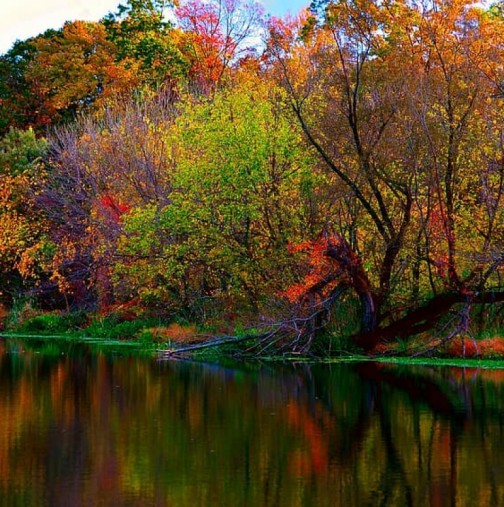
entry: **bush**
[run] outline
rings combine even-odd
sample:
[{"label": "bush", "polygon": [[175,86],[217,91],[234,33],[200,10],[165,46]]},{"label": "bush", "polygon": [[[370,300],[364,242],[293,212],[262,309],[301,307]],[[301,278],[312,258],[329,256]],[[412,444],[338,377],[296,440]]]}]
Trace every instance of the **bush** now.
[{"label": "bush", "polygon": [[87,321],[86,314],[79,312],[77,313],[70,313],[56,314],[52,313],[40,315],[27,319],[18,325],[14,327],[14,331],[19,333],[36,334],[64,334],[77,331],[84,326]]},{"label": "bush", "polygon": [[99,338],[118,339],[137,338],[143,330],[159,325],[159,321],[155,319],[138,319],[130,321],[119,321],[119,315],[109,315],[107,317],[93,321],[90,325],[86,327],[83,331],[86,336]]}]

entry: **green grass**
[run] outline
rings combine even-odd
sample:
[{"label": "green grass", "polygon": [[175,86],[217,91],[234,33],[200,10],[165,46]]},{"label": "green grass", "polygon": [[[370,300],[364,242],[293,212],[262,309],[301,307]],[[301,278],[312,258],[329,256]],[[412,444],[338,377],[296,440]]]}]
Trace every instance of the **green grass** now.
[{"label": "green grass", "polygon": [[147,336],[142,332],[146,329],[161,325],[158,319],[136,319],[132,321],[120,321],[118,316],[114,315],[110,315],[103,318],[94,320],[87,326],[81,330],[82,334],[99,338],[120,339],[129,339],[141,337]]},{"label": "green grass", "polygon": [[[27,318],[10,326],[10,331],[0,335],[0,337],[19,338],[45,341],[47,346],[39,353],[56,354],[59,349],[47,345],[47,340],[55,340],[59,343],[80,343],[98,350],[106,350],[127,349],[152,354],[162,345],[158,344],[149,329],[165,324],[154,318],[139,318],[132,320],[122,320],[120,315],[112,314],[105,317],[93,316],[80,311],[72,313],[48,313]],[[396,356],[378,357],[370,357],[360,354],[348,340],[338,335],[328,333],[319,338],[313,349],[315,356],[300,356],[291,354],[254,357],[243,353],[247,347],[254,344],[254,340],[195,351],[187,355],[198,361],[218,362],[234,356],[249,360],[259,359],[265,361],[326,363],[368,361],[407,365],[446,366],[480,368],[504,368],[504,359],[476,358],[425,357],[407,357],[402,347],[398,348]]]},{"label": "green grass", "polygon": [[[84,346],[88,349],[97,352],[105,352],[130,353],[145,355],[154,355],[158,347],[155,343],[143,340],[128,340],[78,334],[48,335],[49,334],[1,333],[0,338],[11,340],[22,340],[30,350],[47,355],[56,355],[67,352],[73,345]],[[334,357],[317,358],[308,356],[287,355],[283,356],[269,356],[256,358],[266,362],[298,362],[323,364],[365,362],[376,362],[408,366],[418,365],[425,366],[495,369],[504,369],[504,360],[498,359],[430,358],[412,358],[395,356],[385,357],[372,357],[356,354]],[[207,349],[196,351],[190,355],[191,359],[201,361],[218,363],[228,360],[238,350],[236,346],[231,346],[215,349]]]},{"label": "green grass", "polygon": [[396,357],[388,357],[386,358],[372,358],[373,361],[395,364],[406,365],[440,366],[466,367],[471,368],[498,369],[504,369],[504,359],[488,359],[466,358],[418,358]]},{"label": "green grass", "polygon": [[122,320],[120,315],[112,314],[105,317],[95,316],[81,312],[72,313],[49,313],[37,315],[18,321],[9,321],[8,326],[8,335],[62,337],[66,336],[74,338],[79,337],[91,337],[99,339],[128,340],[153,341],[148,339],[150,335],[144,330],[161,325],[159,319],[149,318],[139,318],[132,320]]},{"label": "green grass", "polygon": [[71,333],[76,333],[86,325],[87,317],[83,312],[77,313],[53,314],[50,313],[36,316],[26,320],[20,324],[12,326],[14,332],[24,334],[32,334],[49,335]]},{"label": "green grass", "polygon": [[78,354],[86,351],[119,354],[117,355],[153,356],[156,352],[155,344],[131,340],[124,340],[110,339],[72,335],[32,335],[12,333],[1,333],[0,339],[6,339],[7,348],[20,351],[24,349],[33,352],[49,356],[53,356],[65,354]]}]

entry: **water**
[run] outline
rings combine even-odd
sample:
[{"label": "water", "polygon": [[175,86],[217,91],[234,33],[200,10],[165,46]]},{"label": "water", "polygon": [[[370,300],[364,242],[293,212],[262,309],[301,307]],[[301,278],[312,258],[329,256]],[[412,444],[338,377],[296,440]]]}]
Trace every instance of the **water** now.
[{"label": "water", "polygon": [[228,367],[91,353],[80,345],[65,349],[53,346],[39,354],[40,345],[9,341],[0,341],[0,506],[67,507],[90,506],[395,506],[447,506],[504,505],[504,371],[389,366],[373,364],[289,365],[240,364]]}]

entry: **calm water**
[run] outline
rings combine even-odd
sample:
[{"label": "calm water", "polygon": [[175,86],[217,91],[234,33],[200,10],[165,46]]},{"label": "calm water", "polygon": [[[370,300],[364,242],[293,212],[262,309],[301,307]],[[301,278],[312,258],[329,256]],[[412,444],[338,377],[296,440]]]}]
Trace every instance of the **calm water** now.
[{"label": "calm water", "polygon": [[277,366],[254,364],[228,367],[93,354],[78,346],[66,351],[53,346],[43,354],[35,352],[36,346],[0,340],[0,506],[28,506],[73,507],[84,506],[380,506],[504,506],[504,371],[409,367],[405,368],[372,364],[297,365]]}]

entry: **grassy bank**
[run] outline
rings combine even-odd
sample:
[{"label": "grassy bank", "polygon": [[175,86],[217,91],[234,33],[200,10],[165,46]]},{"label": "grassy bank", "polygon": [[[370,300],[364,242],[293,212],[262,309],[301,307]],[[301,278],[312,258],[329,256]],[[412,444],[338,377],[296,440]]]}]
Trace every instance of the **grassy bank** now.
[{"label": "grassy bank", "polygon": [[50,349],[49,343],[61,345],[64,349],[69,343],[82,344],[95,349],[128,350],[150,354],[154,354],[159,347],[163,347],[165,342],[169,343],[171,337],[176,337],[177,333],[181,334],[194,334],[194,329],[186,328],[177,323],[168,323],[152,317],[138,314],[130,308],[124,308],[118,307],[105,315],[96,313],[80,312],[42,312],[25,304],[20,308],[16,308],[3,316],[0,337],[10,339],[21,338],[31,344],[39,344],[45,351]]},{"label": "grassy bank", "polygon": [[[135,307],[123,306],[114,307],[106,314],[82,312],[43,312],[25,305],[21,308],[15,309],[3,317],[0,338],[23,339],[40,347],[40,351],[49,351],[54,344],[60,344],[63,348],[69,343],[79,343],[98,350],[128,350],[151,355],[164,351],[163,356],[169,358],[190,358],[215,362],[227,357],[256,358],[263,360],[334,362],[339,361],[362,361],[371,360],[401,364],[465,366],[485,368],[504,368],[504,343],[503,334],[496,331],[481,336],[477,339],[458,336],[446,343],[426,336],[419,336],[412,340],[382,345],[370,356],[363,355],[349,340],[335,333],[328,333],[315,339],[309,356],[290,354],[277,355],[273,346],[266,351],[256,347],[260,336],[257,330],[236,327],[223,339],[223,333],[213,328],[199,328],[180,319],[167,321],[139,312]],[[423,346],[427,353],[417,355]]]}]

